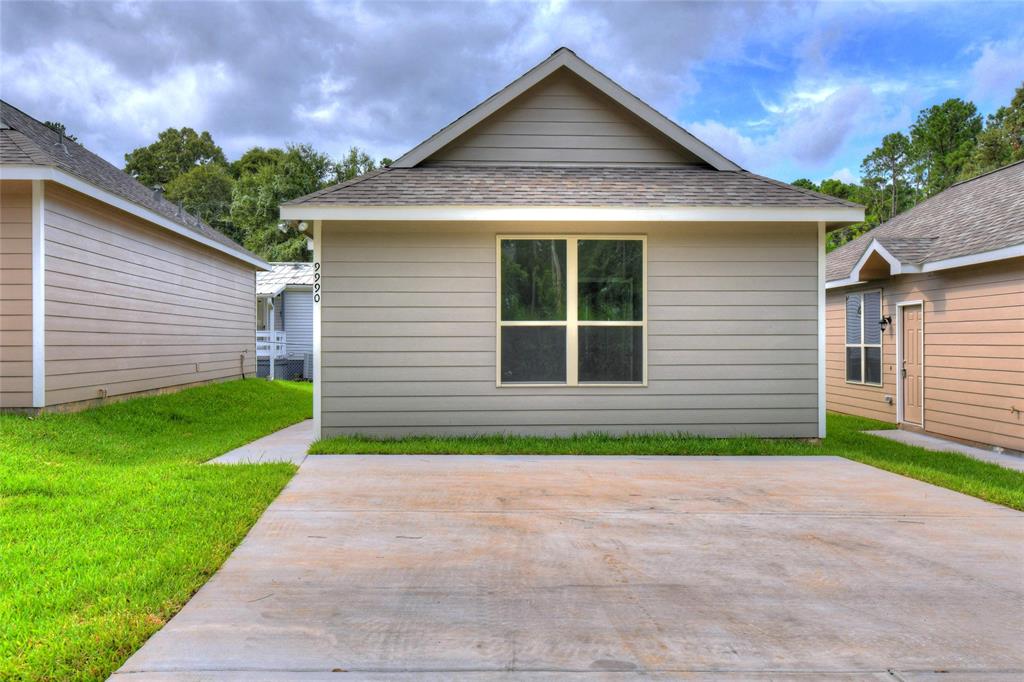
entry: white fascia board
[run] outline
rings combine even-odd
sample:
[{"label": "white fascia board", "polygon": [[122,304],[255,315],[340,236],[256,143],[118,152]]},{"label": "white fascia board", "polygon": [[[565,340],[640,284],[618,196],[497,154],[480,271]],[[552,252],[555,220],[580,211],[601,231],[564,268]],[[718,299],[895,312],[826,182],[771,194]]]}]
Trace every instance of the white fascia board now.
[{"label": "white fascia board", "polygon": [[890,276],[894,275],[919,272],[919,268],[910,264],[903,263],[879,242],[875,239],[873,239],[855,266],[852,272],[852,276],[859,276],[860,272],[872,254],[877,254],[889,263],[890,267]]},{"label": "white fascia board", "polygon": [[696,222],[857,222],[863,218],[862,209],[850,207],[794,208],[768,207],[666,207],[644,208],[602,207],[577,207],[453,206],[374,206],[297,204],[281,206],[281,219],[287,220],[370,221],[468,221],[517,222],[521,221],[542,222]]},{"label": "white fascia board", "polygon": [[826,289],[848,286],[862,282],[860,275],[862,269],[872,255],[877,254],[890,264],[890,276],[922,272],[920,267],[902,262],[880,243],[876,239],[872,239],[865,251],[852,269],[849,277],[841,280],[836,280],[826,283]]},{"label": "white fascia board", "polygon": [[196,242],[254,266],[258,269],[267,271],[271,269],[269,264],[260,259],[235,251],[216,241],[182,226],[149,209],[85,181],[64,171],[50,166],[20,165],[11,164],[0,166],[0,180],[33,180],[52,181],[107,204]]},{"label": "white fascia board", "polygon": [[718,170],[743,170],[737,165],[598,71],[567,49],[560,49],[512,83],[396,160],[391,166],[398,168],[414,167],[522,94],[560,68],[566,68],[662,133]]},{"label": "white fascia board", "polygon": [[[926,273],[1016,258],[1024,257],[1024,244],[1018,244],[1000,249],[930,262],[919,266],[904,264],[900,264],[899,268],[893,268],[891,275],[903,274]],[[874,240],[848,278],[830,281],[826,285],[827,290],[860,284],[865,282],[859,276],[860,270],[870,253],[877,252],[889,261],[892,255]],[[870,250],[877,244],[879,248],[875,251]]]},{"label": "white fascia board", "polygon": [[1020,257],[1024,257],[1024,243],[995,250],[925,263],[921,268],[921,272],[930,272],[991,262]]},{"label": "white fascia board", "polygon": [[865,283],[857,277],[850,277],[845,279],[826,282],[826,289],[833,289]]}]

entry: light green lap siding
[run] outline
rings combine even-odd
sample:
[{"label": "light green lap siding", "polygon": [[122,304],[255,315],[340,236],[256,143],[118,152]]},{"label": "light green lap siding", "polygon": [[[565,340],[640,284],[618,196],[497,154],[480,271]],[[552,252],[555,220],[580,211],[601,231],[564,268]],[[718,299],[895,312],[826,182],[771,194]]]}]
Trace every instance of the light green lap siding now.
[{"label": "light green lap siding", "polygon": [[[352,433],[383,435],[496,432],[562,434],[586,431],[629,432],[687,432],[699,434],[812,437],[817,434],[817,363],[816,225],[674,224],[510,225],[325,223],[322,233],[322,391],[324,436]],[[495,237],[515,232],[539,234],[646,234],[648,238],[648,387],[495,387]]]}]

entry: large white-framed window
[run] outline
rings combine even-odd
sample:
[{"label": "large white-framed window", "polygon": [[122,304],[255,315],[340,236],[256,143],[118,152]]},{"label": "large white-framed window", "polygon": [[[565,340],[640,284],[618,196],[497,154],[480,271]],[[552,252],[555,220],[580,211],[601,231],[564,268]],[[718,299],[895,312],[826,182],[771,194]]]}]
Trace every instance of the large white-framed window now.
[{"label": "large white-framed window", "polygon": [[845,348],[846,382],[878,386],[882,386],[882,332],[880,324],[882,315],[881,306],[882,291],[877,290],[846,295],[846,335]]},{"label": "large white-framed window", "polygon": [[647,296],[646,277],[647,243],[644,235],[498,235],[496,247],[497,269],[497,386],[645,386],[647,381]]}]

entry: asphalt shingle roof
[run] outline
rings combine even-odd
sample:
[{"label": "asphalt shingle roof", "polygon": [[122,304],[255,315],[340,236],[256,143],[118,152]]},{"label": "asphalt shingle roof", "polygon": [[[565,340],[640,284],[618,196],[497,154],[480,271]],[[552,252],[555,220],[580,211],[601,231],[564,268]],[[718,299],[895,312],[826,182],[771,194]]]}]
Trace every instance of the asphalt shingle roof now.
[{"label": "asphalt shingle roof", "polygon": [[0,100],[0,164],[23,164],[55,167],[157,214],[192,232],[212,240],[239,254],[254,258],[258,257],[198,218],[190,214],[143,185],[134,178],[77,143],[70,140],[4,101]]},{"label": "asphalt shingle roof", "polygon": [[918,265],[941,260],[991,251],[1024,243],[1024,161],[1022,161],[953,186],[830,253],[827,259],[827,281],[846,279],[872,241],[876,240],[903,262]]},{"label": "asphalt shingle roof", "polygon": [[489,205],[494,206],[690,207],[860,207],[852,203],[743,171],[723,171],[699,167],[606,167],[498,166],[448,166],[438,165],[406,168],[385,168],[288,202],[293,205],[362,206],[384,206]]},{"label": "asphalt shingle roof", "polygon": [[314,275],[313,264],[308,262],[272,262],[270,271],[256,273],[256,290],[257,296],[263,296],[275,294],[286,286],[312,286],[314,282]]}]

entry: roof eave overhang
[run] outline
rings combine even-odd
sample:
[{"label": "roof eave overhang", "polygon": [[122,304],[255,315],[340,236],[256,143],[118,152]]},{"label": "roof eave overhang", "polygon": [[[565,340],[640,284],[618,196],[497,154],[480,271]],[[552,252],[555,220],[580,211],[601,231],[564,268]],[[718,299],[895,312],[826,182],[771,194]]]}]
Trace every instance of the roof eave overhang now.
[{"label": "roof eave overhang", "polygon": [[[1017,258],[1024,258],[1024,243],[994,250],[928,262],[919,265],[897,262],[898,266],[892,266],[892,261],[889,261],[892,268],[889,277],[901,274],[927,273]],[[847,278],[829,281],[825,284],[827,289],[841,288],[866,283],[860,276],[861,269],[872,253],[879,253],[883,258],[897,260],[877,240],[873,240]]]},{"label": "roof eave overhang", "polygon": [[409,168],[419,164],[560,68],[566,68],[669,138],[718,170],[742,170],[740,166],[730,160],[654,109],[568,50],[560,49],[512,83],[446,127],[415,147],[391,164],[394,168]]},{"label": "roof eave overhang", "polygon": [[842,206],[826,207],[610,207],[565,206],[392,206],[286,204],[281,207],[281,219],[288,220],[356,221],[443,221],[510,222],[515,221],[548,222],[823,222],[830,229],[863,221],[863,208]]},{"label": "roof eave overhang", "polygon": [[272,268],[268,263],[260,259],[232,249],[227,246],[176,223],[153,211],[53,166],[18,164],[2,164],[0,168],[0,180],[40,180],[54,182],[126,212],[174,233],[254,266],[258,270],[268,271]]}]

